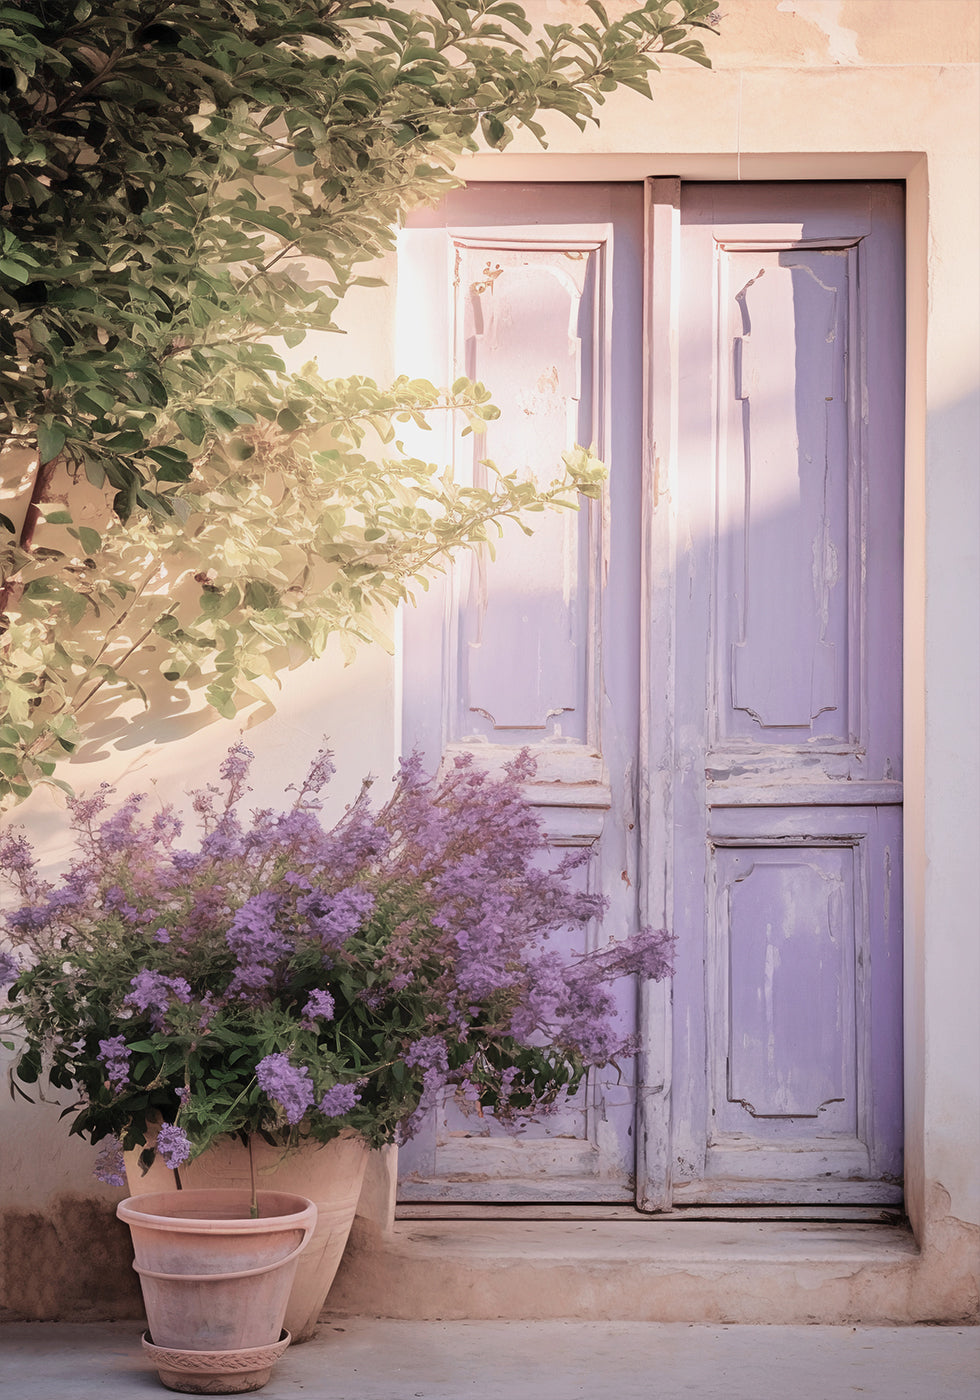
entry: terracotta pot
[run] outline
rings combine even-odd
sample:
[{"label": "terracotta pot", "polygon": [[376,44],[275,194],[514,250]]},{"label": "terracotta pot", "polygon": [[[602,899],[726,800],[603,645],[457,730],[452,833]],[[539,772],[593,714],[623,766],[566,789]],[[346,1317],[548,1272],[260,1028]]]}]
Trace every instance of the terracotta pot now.
[{"label": "terracotta pot", "polygon": [[[132,1196],[118,1204],[117,1214],[130,1228],[149,1326],[147,1341],[152,1349],[196,1354],[197,1370],[184,1374],[171,1365],[160,1379],[170,1388],[192,1393],[232,1393],[259,1388],[265,1382],[242,1354],[277,1347],[284,1339],[283,1318],[300,1255],[311,1240],[316,1222],[316,1206],[305,1197],[285,1192],[261,1191],[257,1194],[258,1218],[250,1217],[250,1192],[237,1189],[198,1190],[185,1188]],[[218,1374],[202,1388],[200,1375],[217,1369]],[[220,1366],[208,1366],[208,1354],[221,1354]],[[272,1366],[263,1356],[261,1373]],[[233,1382],[229,1389],[220,1389],[226,1378]]]},{"label": "terracotta pot", "polygon": [[[326,1144],[311,1142],[287,1151],[254,1139],[252,1149],[258,1187],[299,1194],[316,1203],[317,1220],[312,1242],[300,1257],[283,1324],[296,1344],[310,1339],[338,1269],[350,1232],[371,1150],[359,1135],[346,1133]],[[223,1139],[180,1170],[181,1183],[188,1188],[229,1188],[250,1189],[249,1151],[238,1139]],[[172,1188],[175,1179],[158,1154],[147,1173],[140,1172],[138,1151],[126,1154],[127,1179],[132,1196]]]}]

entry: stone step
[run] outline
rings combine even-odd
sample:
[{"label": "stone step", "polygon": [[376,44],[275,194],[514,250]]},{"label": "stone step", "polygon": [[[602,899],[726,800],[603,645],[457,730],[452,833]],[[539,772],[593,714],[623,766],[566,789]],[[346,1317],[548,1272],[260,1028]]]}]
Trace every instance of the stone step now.
[{"label": "stone step", "polygon": [[326,1309],[329,1315],[429,1319],[574,1319],[711,1323],[908,1323],[935,1317],[943,1288],[934,1266],[927,1269],[906,1224],[855,1220],[689,1219],[643,1217],[633,1213],[627,1216],[554,1220],[520,1218],[399,1220],[388,1233],[358,1219]]}]

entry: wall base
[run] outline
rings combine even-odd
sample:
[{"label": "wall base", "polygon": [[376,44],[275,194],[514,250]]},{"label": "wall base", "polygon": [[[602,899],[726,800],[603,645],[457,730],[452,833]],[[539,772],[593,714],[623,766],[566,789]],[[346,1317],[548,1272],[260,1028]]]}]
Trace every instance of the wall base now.
[{"label": "wall base", "polygon": [[[851,1324],[969,1323],[979,1321],[980,1232],[948,1215],[931,1226],[922,1251],[905,1225],[837,1222],[657,1219],[624,1214],[620,1218],[577,1220],[404,1220],[385,1231],[383,1219],[358,1214],[326,1315],[426,1319],[557,1319],[766,1324]],[[8,1211],[3,1216],[3,1304],[0,1317],[84,1322],[143,1317],[128,1235],[115,1218],[113,1204],[66,1197],[59,1199],[56,1219]]]}]

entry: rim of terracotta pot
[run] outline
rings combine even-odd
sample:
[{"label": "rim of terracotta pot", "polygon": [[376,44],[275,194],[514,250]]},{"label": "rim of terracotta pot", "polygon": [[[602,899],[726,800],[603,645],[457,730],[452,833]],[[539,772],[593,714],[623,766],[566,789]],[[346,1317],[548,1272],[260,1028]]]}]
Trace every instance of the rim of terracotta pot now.
[{"label": "rim of terracotta pot", "polygon": [[316,1205],[308,1198],[292,1193],[262,1190],[256,1193],[257,1217],[249,1215],[251,1196],[246,1189],[216,1187],[166,1191],[128,1197],[118,1203],[116,1213],[120,1219],[144,1228],[170,1231],[176,1227],[187,1233],[217,1234],[246,1232],[259,1234],[290,1228],[306,1230],[311,1219],[315,1219]]}]

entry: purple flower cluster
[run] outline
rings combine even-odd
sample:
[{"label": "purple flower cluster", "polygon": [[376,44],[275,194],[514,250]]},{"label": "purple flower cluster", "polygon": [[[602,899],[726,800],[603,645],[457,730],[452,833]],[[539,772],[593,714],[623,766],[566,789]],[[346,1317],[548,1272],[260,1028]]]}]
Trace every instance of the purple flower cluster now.
[{"label": "purple flower cluster", "polygon": [[285,1053],[274,1053],[261,1060],[256,1067],[256,1078],[260,1088],[268,1098],[281,1104],[287,1120],[291,1124],[298,1124],[313,1104],[315,1095],[309,1069],[305,1066],[294,1067]]},{"label": "purple flower cluster", "polygon": [[404,1064],[409,1068],[421,1069],[423,1073],[423,1091],[426,1096],[430,1096],[445,1085],[449,1077],[448,1049],[445,1040],[438,1036],[423,1036],[412,1043],[404,1055]]},{"label": "purple flower cluster", "polygon": [[206,835],[201,844],[201,855],[205,860],[214,861],[232,860],[243,855],[245,850],[243,835],[239,822],[233,812],[222,816],[214,829]]},{"label": "purple flower cluster", "polygon": [[433,1071],[445,1075],[448,1071],[448,1055],[446,1043],[442,1038],[435,1036],[424,1036],[413,1042],[405,1052],[404,1063],[410,1067],[419,1067],[426,1071]]},{"label": "purple flower cluster", "polygon": [[237,966],[234,978],[229,987],[229,995],[245,997],[264,990],[273,979],[275,964],[292,950],[292,944],[276,926],[282,905],[281,895],[266,890],[249,898],[237,911],[226,935],[227,945],[237,958]]},{"label": "purple flower cluster", "polygon": [[29,875],[34,871],[35,863],[33,851],[29,842],[22,831],[7,829],[0,832],[0,868],[12,875]]},{"label": "purple flower cluster", "polygon": [[137,836],[135,824],[145,798],[145,794],[135,793],[125,799],[114,815],[100,825],[100,841],[105,851],[114,852],[128,850],[133,846]]},{"label": "purple flower cluster", "polygon": [[13,954],[5,950],[0,950],[0,987],[5,986],[15,981],[22,970],[18,961]]},{"label": "purple flower cluster", "polygon": [[333,1018],[335,1011],[335,999],[327,990],[317,989],[310,993],[303,1008],[302,1019],[304,1024],[312,1025],[319,1020],[328,1020]]},{"label": "purple flower cluster", "polygon": [[299,897],[296,904],[297,916],[305,921],[310,931],[327,950],[340,948],[370,917],[375,907],[375,897],[370,891],[348,886],[331,896],[317,889]]},{"label": "purple flower cluster", "polygon": [[176,1124],[164,1123],[159,1128],[156,1140],[156,1147],[163,1158],[167,1167],[171,1169],[178,1168],[191,1158],[192,1145],[185,1131]]},{"label": "purple flower cluster", "polygon": [[361,1097],[355,1085],[350,1083],[337,1083],[330,1088],[322,1098],[318,1106],[319,1113],[326,1118],[340,1117],[355,1107],[360,1101]]},{"label": "purple flower cluster", "polygon": [[297,798],[297,808],[311,805],[309,799],[316,797],[336,773],[332,751],[324,747],[318,751],[311,763]]},{"label": "purple flower cluster", "polygon": [[118,1137],[112,1136],[104,1141],[97,1156],[93,1172],[97,1179],[110,1186],[125,1186],[127,1182],[125,1171],[122,1145]]},{"label": "purple flower cluster", "polygon": [[[631,975],[644,980],[661,980],[670,974],[675,936],[646,928],[621,941],[612,943],[593,956],[592,967],[599,970],[608,978]],[[569,975],[573,980],[582,974],[573,967]]]},{"label": "purple flower cluster", "polygon": [[118,1091],[128,1084],[131,1053],[122,1035],[99,1040],[98,1057],[105,1067],[108,1082],[111,1088]]},{"label": "purple flower cluster", "polygon": [[93,821],[106,809],[113,788],[109,783],[103,782],[92,796],[85,798],[74,796],[68,797],[68,807],[71,812],[75,829],[90,835]]},{"label": "purple flower cluster", "polygon": [[47,905],[28,905],[8,915],[8,925],[15,932],[22,935],[38,934],[49,926],[51,919],[51,910]]},{"label": "purple flower cluster", "polygon": [[174,1001],[186,1004],[193,998],[190,986],[185,978],[178,976],[170,976],[160,972],[144,968],[131,981],[131,989],[123,1000],[123,1006],[131,1008],[137,1012],[149,1013],[151,1023],[158,1028],[163,1027],[165,1015],[170,1009]]},{"label": "purple flower cluster", "polygon": [[233,805],[248,789],[246,785],[254,755],[243,742],[239,741],[229,749],[228,753],[219,768],[220,777],[230,786],[230,801]]}]

